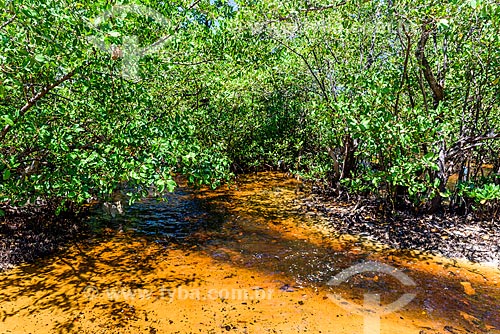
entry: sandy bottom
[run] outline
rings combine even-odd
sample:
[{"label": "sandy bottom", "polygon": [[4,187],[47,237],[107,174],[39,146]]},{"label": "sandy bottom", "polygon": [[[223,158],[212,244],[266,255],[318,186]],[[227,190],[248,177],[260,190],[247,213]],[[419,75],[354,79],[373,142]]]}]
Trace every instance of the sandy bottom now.
[{"label": "sandy bottom", "polygon": [[[281,179],[272,179],[284,188],[277,189],[265,182],[248,184],[224,193],[209,192],[197,194],[220,206],[227,202],[224,222],[216,230],[198,231],[185,243],[158,242],[128,233],[115,233],[78,243],[59,254],[0,274],[0,333],[277,333],[413,333],[417,334],[458,333],[500,333],[500,275],[497,269],[409,252],[402,253],[360,243],[348,237],[332,238],[327,231],[285,212],[284,206],[294,192],[294,182]],[[386,264],[398,268],[414,280],[416,286],[403,286],[390,275],[375,273],[362,273],[333,288],[314,276],[315,268],[322,268],[327,278],[358,263],[374,263]],[[379,292],[382,306],[393,302],[406,292],[416,295],[409,304],[391,313],[380,315],[375,312],[381,308],[352,309],[347,303],[363,304],[367,293]],[[333,296],[345,298],[343,304]],[[330,261],[335,264],[332,268],[325,266]]]},{"label": "sandy bottom", "polygon": [[[76,247],[58,257],[56,261],[44,261],[36,265],[21,266],[2,279],[1,287],[0,328],[2,333],[244,333],[363,333],[363,316],[351,314],[338,306],[330,299],[328,290],[294,286],[290,278],[279,274],[265,274],[248,269],[239,268],[200,253],[183,249],[166,249],[145,240],[123,236],[112,238],[104,242]],[[435,323],[424,316],[393,314],[381,317],[381,333],[434,333]]]}]

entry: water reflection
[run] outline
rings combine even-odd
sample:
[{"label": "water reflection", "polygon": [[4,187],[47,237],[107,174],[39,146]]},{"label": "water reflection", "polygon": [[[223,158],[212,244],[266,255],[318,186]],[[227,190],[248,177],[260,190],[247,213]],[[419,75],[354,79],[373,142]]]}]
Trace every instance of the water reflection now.
[{"label": "water reflection", "polygon": [[[90,216],[86,219],[96,232],[101,232],[105,229],[122,232],[130,232],[145,236],[152,237],[159,242],[167,240],[171,240],[180,241],[185,239],[190,235],[199,230],[204,230],[217,227],[222,221],[223,217],[216,215],[210,215],[207,211],[207,203],[195,197],[193,191],[186,187],[180,187],[173,193],[168,193],[163,196],[162,201],[154,197],[149,197],[141,200],[130,205],[124,205],[124,214],[112,216],[104,213],[100,204],[96,204],[91,210]],[[115,195],[115,200],[125,203],[129,202],[125,194],[120,193]]]},{"label": "water reflection", "polygon": [[[289,277],[282,284],[288,291],[308,287],[327,289],[326,283],[335,275],[344,269],[367,260],[376,260],[401,268],[418,283],[414,291],[408,291],[390,276],[373,273],[366,273],[352,277],[342,288],[341,294],[353,300],[361,300],[366,292],[380,292],[383,303],[388,304],[404,293],[417,292],[417,299],[404,312],[428,319],[450,333],[475,332],[491,332],[500,328],[500,316],[498,310],[500,291],[497,270],[488,271],[486,275],[476,268],[462,267],[452,260],[437,260],[432,256],[423,252],[408,250],[395,250],[379,245],[370,244],[355,236],[338,235],[333,231],[318,231],[316,227],[324,225],[316,215],[300,214],[297,202],[302,186],[299,182],[280,174],[267,173],[258,175],[247,175],[231,188],[224,188],[214,191],[208,189],[195,191],[183,188],[168,196],[167,201],[159,203],[150,198],[127,208],[126,215],[113,222],[132,230],[159,239],[166,237],[192,245],[214,259],[237,267],[253,269]],[[463,282],[474,285],[474,293],[465,293]]]}]

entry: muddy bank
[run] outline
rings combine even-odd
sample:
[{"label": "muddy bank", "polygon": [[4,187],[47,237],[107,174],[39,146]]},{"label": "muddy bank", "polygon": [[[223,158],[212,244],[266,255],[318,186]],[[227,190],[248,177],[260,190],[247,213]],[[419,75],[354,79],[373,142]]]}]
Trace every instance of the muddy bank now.
[{"label": "muddy bank", "polygon": [[493,266],[500,267],[500,221],[493,219],[484,219],[473,214],[461,215],[447,213],[418,215],[400,211],[387,216],[383,214],[378,203],[365,199],[358,202],[340,202],[336,199],[325,195],[321,189],[313,187],[312,192],[294,202],[301,206],[301,212],[311,216],[317,216],[339,235],[344,234],[356,235],[364,239],[381,243],[391,248],[424,251],[450,258],[463,259],[475,262],[488,264]]},{"label": "muddy bank", "polygon": [[49,212],[43,211],[30,213],[24,212],[20,214],[7,213],[5,217],[0,217],[0,272],[14,267],[19,264],[27,262],[32,262],[42,257],[47,256],[57,251],[66,246],[72,241],[76,241],[88,235],[90,231],[87,225],[74,215],[60,216],[56,216]]}]

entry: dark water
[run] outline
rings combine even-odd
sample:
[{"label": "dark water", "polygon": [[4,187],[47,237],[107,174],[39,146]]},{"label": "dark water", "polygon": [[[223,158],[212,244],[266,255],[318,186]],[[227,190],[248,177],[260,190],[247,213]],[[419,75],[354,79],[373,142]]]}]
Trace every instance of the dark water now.
[{"label": "dark water", "polygon": [[137,233],[139,235],[144,235],[159,240],[183,240],[196,231],[213,227],[215,228],[217,223],[221,222],[222,217],[211,216],[207,210],[207,203],[195,197],[193,192],[186,188],[177,188],[174,193],[169,193],[164,195],[162,200],[152,197],[147,198],[127,206],[128,199],[125,195],[119,194],[115,196],[117,200],[120,200],[123,206],[123,214],[117,214],[113,217],[104,211],[101,204],[95,205],[92,210],[88,222],[96,232],[105,229],[110,229],[116,231]]}]

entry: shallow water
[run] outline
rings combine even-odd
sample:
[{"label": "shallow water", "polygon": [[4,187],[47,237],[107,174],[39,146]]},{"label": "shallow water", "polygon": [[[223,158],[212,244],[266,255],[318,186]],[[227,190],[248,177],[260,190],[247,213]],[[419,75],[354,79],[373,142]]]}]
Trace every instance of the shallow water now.
[{"label": "shallow water", "polygon": [[[355,236],[339,235],[313,214],[301,214],[298,200],[303,194],[300,182],[277,173],[263,173],[256,175],[246,175],[230,188],[193,190],[182,186],[164,202],[148,199],[127,208],[124,216],[103,217],[98,209],[90,221],[94,226],[104,226],[104,236],[79,243],[63,252],[36,264],[26,265],[0,276],[0,332],[26,332],[151,333],[228,332],[251,333],[362,333],[377,327],[364,327],[364,323],[374,322],[379,317],[380,333],[500,333],[500,271],[494,268],[441,258],[415,251],[399,251],[365,242]],[[378,294],[382,305],[386,305],[409,293],[416,295],[410,302],[394,312],[374,317],[381,308],[368,305],[364,310],[353,309],[349,303],[363,304],[369,294]],[[369,270],[352,276],[332,286],[332,277],[357,265],[362,265],[358,271]],[[394,278],[395,273],[403,273],[414,281],[415,285],[404,285]],[[384,265],[390,266],[390,272],[383,273]]]}]

